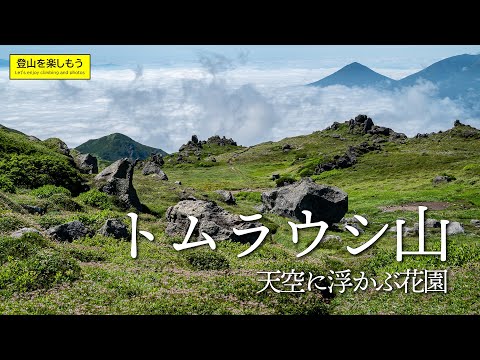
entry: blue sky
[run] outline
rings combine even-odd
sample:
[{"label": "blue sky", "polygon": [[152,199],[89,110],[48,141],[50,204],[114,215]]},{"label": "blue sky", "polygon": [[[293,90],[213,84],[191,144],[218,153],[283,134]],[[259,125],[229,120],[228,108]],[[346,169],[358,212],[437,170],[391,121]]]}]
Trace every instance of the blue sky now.
[{"label": "blue sky", "polygon": [[241,52],[248,54],[248,63],[252,65],[271,67],[281,66],[302,67],[306,66],[317,67],[341,67],[353,61],[357,61],[367,66],[380,68],[421,69],[435,62],[447,57],[464,53],[475,54],[480,53],[480,45],[307,45],[170,45],[109,45],[97,46],[78,45],[46,46],[42,45],[22,46],[0,46],[0,58],[8,59],[9,53],[91,53],[93,64],[99,64],[112,63],[120,65],[134,64],[172,66],[189,64],[197,61],[199,52],[208,51],[217,53],[229,57],[234,57]]},{"label": "blue sky", "polygon": [[174,152],[194,134],[203,140],[213,135],[231,137],[242,145],[252,145],[265,141],[276,140],[324,129],[335,121],[343,122],[360,114],[368,114],[376,124],[390,127],[409,136],[422,133],[449,129],[456,119],[476,127],[480,127],[480,119],[460,103],[436,96],[437,87],[430,83],[423,83],[396,91],[387,91],[336,86],[320,88],[302,86],[329,75],[349,63],[357,61],[384,75],[397,79],[407,76],[447,57],[467,53],[480,54],[480,45],[464,46],[389,46],[358,45],[348,46],[252,46],[246,45],[224,46],[219,45],[201,46],[36,46],[0,46],[0,59],[8,59],[9,53],[91,53],[93,65],[113,63],[121,67],[93,66],[91,81],[9,81],[8,68],[0,68],[0,124],[40,138],[59,137],[71,147],[116,132],[122,133],[144,144]]}]

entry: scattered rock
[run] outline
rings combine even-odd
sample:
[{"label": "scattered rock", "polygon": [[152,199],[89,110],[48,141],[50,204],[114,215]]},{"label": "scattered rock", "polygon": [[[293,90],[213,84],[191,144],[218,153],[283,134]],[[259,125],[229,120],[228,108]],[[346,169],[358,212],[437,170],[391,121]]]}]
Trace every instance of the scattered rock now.
[{"label": "scattered rock", "polygon": [[347,224],[351,224],[356,223],[358,222],[356,218],[353,217],[349,218],[345,218],[345,217],[340,220],[340,223]]},{"label": "scattered rock", "polygon": [[212,162],[216,162],[217,161],[215,157],[213,157],[210,159]]},{"label": "scattered rock", "polygon": [[99,190],[108,194],[116,196],[124,207],[127,208],[133,207],[139,211],[143,210],[141,204],[132,182],[133,178],[134,164],[127,158],[118,160],[106,168],[99,174],[95,178],[95,185]]},{"label": "scattered rock", "polygon": [[287,152],[291,150],[292,148],[290,144],[285,144],[282,146],[282,150],[285,152]]},{"label": "scattered rock", "polygon": [[158,164],[152,161],[147,161],[149,162],[146,162],[141,173],[145,176],[153,174],[156,174],[160,176],[161,180],[168,180],[167,176]]},{"label": "scattered rock", "polygon": [[472,225],[476,227],[480,227],[480,220],[474,219],[472,219],[471,222]]},{"label": "scattered rock", "polygon": [[417,228],[414,226],[413,228],[409,227],[404,227],[403,230],[403,236],[413,236],[418,235],[418,228]]},{"label": "scattered rock", "polygon": [[428,138],[429,136],[429,134],[425,133],[423,134],[421,133],[417,133],[415,136],[415,138]]},{"label": "scattered rock", "polygon": [[78,154],[74,159],[76,165],[80,172],[86,174],[98,174],[98,161],[96,157],[90,154]]},{"label": "scattered rock", "polygon": [[280,178],[280,174],[276,173],[272,174],[272,175],[270,179],[272,180],[276,180]]},{"label": "scattered rock", "polygon": [[222,190],[216,190],[215,192],[221,196],[223,201],[227,204],[236,204],[236,200],[232,193],[230,191]]},{"label": "scattered rock", "polygon": [[451,176],[445,175],[441,176],[437,176],[432,180],[433,184],[447,183],[452,181],[456,179],[455,178]]},{"label": "scattered rock", "polygon": [[216,135],[207,139],[206,143],[209,144],[215,144],[220,146],[224,146],[229,145],[237,146],[237,142],[230,138],[228,139],[224,136],[221,138],[220,136]]},{"label": "scattered rock", "polygon": [[98,231],[99,234],[108,237],[113,237],[116,239],[125,239],[130,237],[127,226],[124,223],[117,219],[108,219],[104,224]]},{"label": "scattered rock", "polygon": [[308,210],[312,212],[312,222],[324,221],[330,224],[340,221],[348,210],[348,195],[337,187],[316,184],[313,180],[307,177],[296,183],[262,193],[262,202],[268,211],[303,222],[305,221],[305,216],[301,211]]},{"label": "scattered rock", "polygon": [[364,232],[363,228],[362,228],[356,223],[348,223],[343,226],[343,229],[344,231],[349,231],[347,230],[346,230],[346,226],[348,225],[356,229],[361,234],[365,233]]},{"label": "scattered rock", "polygon": [[322,238],[321,242],[334,242],[332,241],[338,242],[342,242],[342,240],[340,236],[334,235],[327,235]]},{"label": "scattered rock", "polygon": [[155,164],[159,166],[163,166],[165,162],[163,158],[162,154],[154,153],[152,153],[149,161],[154,163]]},{"label": "scattered rock", "polygon": [[198,142],[198,138],[197,135],[192,135],[191,141],[195,144],[198,144],[199,140]]},{"label": "scattered rock", "polygon": [[182,182],[180,181],[175,181],[175,184],[180,185],[182,185]]},{"label": "scattered rock", "polygon": [[458,120],[455,120],[454,124],[454,128],[455,127],[463,125],[460,121],[461,120],[456,119]]},{"label": "scattered rock", "polygon": [[21,205],[29,214],[33,214],[44,215],[46,212],[46,210],[42,208],[37,206],[27,205]]},{"label": "scattered rock", "polygon": [[335,155],[331,161],[325,163],[321,163],[316,166],[315,170],[315,174],[319,174],[325,171],[329,171],[335,169],[341,169],[350,167],[357,163],[357,158],[360,156],[372,151],[379,150],[382,148],[377,144],[370,145],[368,142],[364,142],[356,146],[350,146],[347,150],[343,156]]},{"label": "scattered rock", "polygon": [[58,241],[65,241],[72,242],[72,241],[86,236],[91,234],[87,227],[81,222],[77,220],[70,222],[57,226],[51,228],[47,230],[47,234],[51,236],[54,239]]},{"label": "scattered rock", "polygon": [[201,200],[194,201],[190,200],[183,200],[174,206],[167,208],[166,217],[168,223],[165,231],[167,235],[174,236],[185,237],[190,225],[190,221],[187,216],[193,216],[199,220],[191,236],[192,241],[196,240],[205,240],[201,235],[202,231],[211,236],[214,241],[229,239],[238,242],[251,244],[257,240],[258,236],[256,232],[240,236],[236,235],[233,231],[233,228],[242,230],[260,227],[262,224],[258,222],[248,222],[242,221],[238,215],[231,214],[214,203]]},{"label": "scattered rock", "polygon": [[461,234],[465,233],[463,226],[463,225],[458,222],[449,222],[451,223],[447,224],[447,235],[452,235]]},{"label": "scattered rock", "polygon": [[340,123],[338,122],[334,122],[331,126],[326,129],[327,130],[338,130],[340,126]]},{"label": "scattered rock", "polygon": [[156,173],[152,175],[151,176],[151,177],[156,179],[159,180],[164,181],[168,181],[168,178],[166,174],[162,171],[160,173]]},{"label": "scattered rock", "polygon": [[[440,228],[441,226],[441,222],[435,219],[432,219],[430,218],[425,220],[425,227],[428,228]],[[418,224],[417,225],[418,227]]]},{"label": "scattered rock", "polygon": [[254,209],[259,213],[264,213],[265,211],[266,210],[264,205],[262,204],[254,206]]},{"label": "scattered rock", "polygon": [[29,233],[33,233],[40,234],[41,236],[41,232],[36,229],[32,228],[23,228],[21,229],[16,231],[10,234],[10,237],[16,238],[20,238],[21,237],[25,234]]}]

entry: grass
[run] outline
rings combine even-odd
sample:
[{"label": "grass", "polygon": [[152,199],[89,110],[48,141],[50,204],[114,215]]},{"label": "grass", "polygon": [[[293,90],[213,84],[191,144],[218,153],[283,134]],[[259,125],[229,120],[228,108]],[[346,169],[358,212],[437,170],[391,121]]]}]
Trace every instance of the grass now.
[{"label": "grass", "polygon": [[[318,229],[301,229],[298,244],[293,244],[288,220],[273,214],[262,214],[262,221],[270,230],[270,235],[259,248],[245,258],[236,257],[249,246],[228,241],[218,241],[216,251],[206,247],[176,252],[171,244],[184,240],[165,237],[165,211],[187,195],[204,200],[218,200],[217,189],[233,190],[237,205],[218,204],[232,213],[246,215],[257,214],[256,206],[261,204],[261,193],[276,186],[270,175],[277,172],[283,178],[297,180],[313,171],[317,163],[344,153],[348,146],[374,140],[367,135],[352,135],[343,123],[338,130],[328,130],[249,147],[206,147],[199,158],[189,155],[187,163],[175,163],[175,154],[166,157],[163,168],[170,181],[160,181],[135,171],[134,184],[140,199],[151,212],[139,215],[138,229],[151,232],[156,237],[152,243],[139,236],[137,260],[130,257],[130,242],[96,235],[61,245],[45,238],[38,243],[17,243],[9,237],[11,232],[27,226],[42,230],[72,220],[80,220],[93,230],[98,230],[107,218],[119,218],[128,224],[129,217],[107,197],[93,191],[72,198],[67,194],[52,194],[73,200],[79,207],[48,203],[50,198],[38,198],[34,190],[17,185],[15,192],[0,192],[0,236],[0,256],[6,259],[1,268],[4,289],[0,291],[0,313],[11,314],[412,314],[480,314],[480,291],[476,285],[480,277],[479,229],[470,224],[470,219],[480,219],[479,159],[480,141],[478,136],[465,137],[468,127],[458,126],[448,131],[425,138],[383,143],[383,150],[362,155],[353,167],[325,172],[311,177],[318,183],[337,186],[349,194],[349,209],[346,216],[363,215],[370,222],[359,237],[329,229],[326,234],[339,236],[341,240],[329,240],[301,259],[295,258],[316,236]],[[381,281],[385,273],[415,269],[448,269],[448,293],[415,294],[411,293],[348,289],[342,294],[336,286],[332,295],[316,290],[298,294],[278,294],[268,291],[256,294],[263,286],[257,271],[297,271],[327,276],[332,271],[350,269],[354,278],[362,272]],[[375,235],[385,223],[394,226],[397,219],[404,218],[408,227],[419,221],[417,212],[407,211],[383,212],[382,207],[420,201],[442,201],[450,205],[443,210],[428,210],[427,217],[462,222],[466,234],[448,236],[448,260],[443,263],[436,258],[406,256],[402,263],[395,260],[396,234],[388,232],[366,251],[354,256],[347,251],[346,246],[357,247]],[[439,250],[439,229],[428,229],[427,248]],[[43,206],[48,210],[41,216],[22,212],[20,204]],[[446,173],[456,178],[449,183],[433,185],[432,178]],[[414,249],[418,241],[415,237],[405,237],[404,247]],[[281,148],[288,143],[292,149],[286,152]],[[209,153],[215,156],[216,162],[209,160]]]}]

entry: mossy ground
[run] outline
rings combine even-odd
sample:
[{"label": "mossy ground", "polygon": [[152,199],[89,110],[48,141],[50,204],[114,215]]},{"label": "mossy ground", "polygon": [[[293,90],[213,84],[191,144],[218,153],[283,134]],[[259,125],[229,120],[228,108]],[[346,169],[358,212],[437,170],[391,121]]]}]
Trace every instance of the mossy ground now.
[{"label": "mossy ground", "polygon": [[[480,230],[469,222],[480,217],[480,141],[477,136],[464,137],[466,127],[458,126],[449,131],[424,138],[385,143],[383,150],[362,155],[354,167],[312,175],[316,164],[337,154],[343,154],[348,146],[372,140],[370,136],[349,134],[344,124],[337,130],[329,130],[246,148],[236,147],[223,152],[210,149],[217,161],[205,167],[206,159],[179,164],[166,161],[164,169],[170,180],[163,182],[135,171],[134,184],[140,199],[150,209],[150,214],[139,214],[139,228],[155,234],[153,243],[140,238],[138,259],[130,258],[130,242],[97,236],[63,244],[46,240],[44,246],[79,264],[81,272],[57,270],[62,274],[36,288],[7,285],[1,290],[0,313],[24,314],[340,314],[480,314]],[[207,247],[176,252],[171,243],[183,240],[165,237],[165,211],[187,193],[199,199],[212,199],[230,212],[246,215],[255,215],[261,192],[276,186],[270,178],[273,173],[298,179],[303,175],[311,175],[316,182],[339,187],[350,195],[348,217],[358,214],[366,217],[369,222],[364,234],[357,238],[347,232],[326,232],[341,237],[341,242],[333,240],[319,245],[313,252],[301,259],[295,257],[316,237],[316,229],[302,230],[298,244],[293,244],[288,220],[272,214],[263,214],[262,222],[270,229],[270,235],[261,247],[246,257],[236,257],[248,246],[227,241],[218,242],[214,251]],[[265,285],[259,281],[258,271],[293,270],[327,276],[330,271],[350,269],[354,278],[364,271],[366,276],[382,278],[386,272],[416,269],[448,269],[448,293],[404,294],[401,290],[386,292],[371,290],[340,293],[337,288],[332,299],[317,291],[295,294],[279,294],[269,291],[256,294]],[[410,211],[383,212],[382,207],[420,201],[442,201],[450,205],[443,210],[428,210],[427,217],[462,222],[466,234],[449,236],[447,262],[442,262],[434,257],[406,257],[401,263],[395,260],[396,236],[389,232],[363,253],[353,256],[346,250],[346,246],[356,247],[374,236],[385,223],[394,226],[397,219],[403,218],[410,227],[417,221],[418,213]],[[0,193],[1,218],[0,231],[5,237],[22,226],[34,227],[42,231],[50,226],[78,218],[93,229],[98,229],[107,218],[118,217],[128,223],[126,213],[104,199],[74,198],[62,194],[79,206],[74,208],[66,201],[48,205],[49,199],[38,198],[31,190],[19,187],[15,194]],[[219,189],[232,190],[237,197],[237,205],[224,205],[214,191]],[[34,215],[22,212],[19,204],[44,205],[48,210],[45,215]],[[438,250],[439,231],[430,231],[426,248]],[[442,174],[452,175],[457,179],[449,183],[434,185],[431,179]],[[403,243],[413,249],[418,239],[408,236]],[[285,152],[281,146],[291,144],[292,150]],[[30,284],[27,270],[24,283]],[[27,252],[23,261],[33,255]],[[179,179],[183,185],[174,184]]]}]

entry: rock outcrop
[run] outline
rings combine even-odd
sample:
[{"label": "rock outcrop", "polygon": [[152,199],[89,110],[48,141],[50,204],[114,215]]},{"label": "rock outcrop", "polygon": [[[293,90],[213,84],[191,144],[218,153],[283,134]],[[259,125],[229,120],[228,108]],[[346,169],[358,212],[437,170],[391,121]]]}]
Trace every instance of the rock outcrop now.
[{"label": "rock outcrop", "polygon": [[98,161],[96,157],[90,154],[78,154],[74,159],[76,166],[79,170],[81,173],[88,174],[98,174]]},{"label": "rock outcrop", "polygon": [[201,200],[182,200],[174,206],[168,208],[166,214],[166,219],[168,223],[165,231],[168,236],[178,236],[184,238],[186,235],[190,225],[190,221],[187,216],[193,216],[199,220],[191,236],[191,241],[200,240],[205,240],[201,233],[203,232],[211,236],[214,241],[229,239],[238,242],[251,244],[257,240],[258,236],[257,232],[240,236],[236,235],[233,231],[233,227],[240,230],[255,228],[262,226],[262,224],[254,221],[250,222],[242,221],[238,215],[231,214],[214,203]]},{"label": "rock outcrop", "polygon": [[116,196],[122,205],[126,208],[133,207],[139,211],[143,210],[141,204],[132,182],[133,180],[134,163],[127,158],[118,160],[106,168],[99,174],[94,179],[95,186],[101,191],[110,195]]},{"label": "rock outcrop", "polygon": [[168,177],[158,164],[154,162],[150,161],[148,161],[144,166],[142,172],[143,175],[145,176],[154,174],[158,175],[161,180],[163,180],[167,181]]},{"label": "rock outcrop", "polygon": [[325,171],[329,171],[335,169],[341,169],[350,167],[357,163],[357,158],[369,152],[378,150],[382,149],[378,143],[369,144],[368,142],[364,142],[356,146],[350,146],[347,150],[344,155],[335,155],[332,160],[327,162],[318,164],[315,169],[314,173],[319,174]]},{"label": "rock outcrop", "polygon": [[221,196],[223,202],[224,202],[227,204],[236,204],[236,200],[232,193],[230,191],[222,190],[216,190],[215,192]]},{"label": "rock outcrop", "polygon": [[112,237],[116,239],[127,239],[130,235],[127,227],[124,223],[117,219],[107,219],[103,226],[98,230],[98,234],[108,237]]},{"label": "rock outcrop", "polygon": [[51,228],[47,230],[47,234],[51,236],[54,240],[61,241],[65,241],[72,242],[72,241],[86,236],[91,234],[90,230],[81,222],[77,220],[60,225]]},{"label": "rock outcrop", "polygon": [[305,216],[301,211],[308,210],[312,212],[312,222],[324,221],[330,224],[339,222],[344,216],[348,210],[348,195],[338,188],[331,186],[316,184],[311,178],[304,178],[296,183],[262,193],[262,202],[266,210],[279,215],[297,220],[301,222],[305,222]]}]

